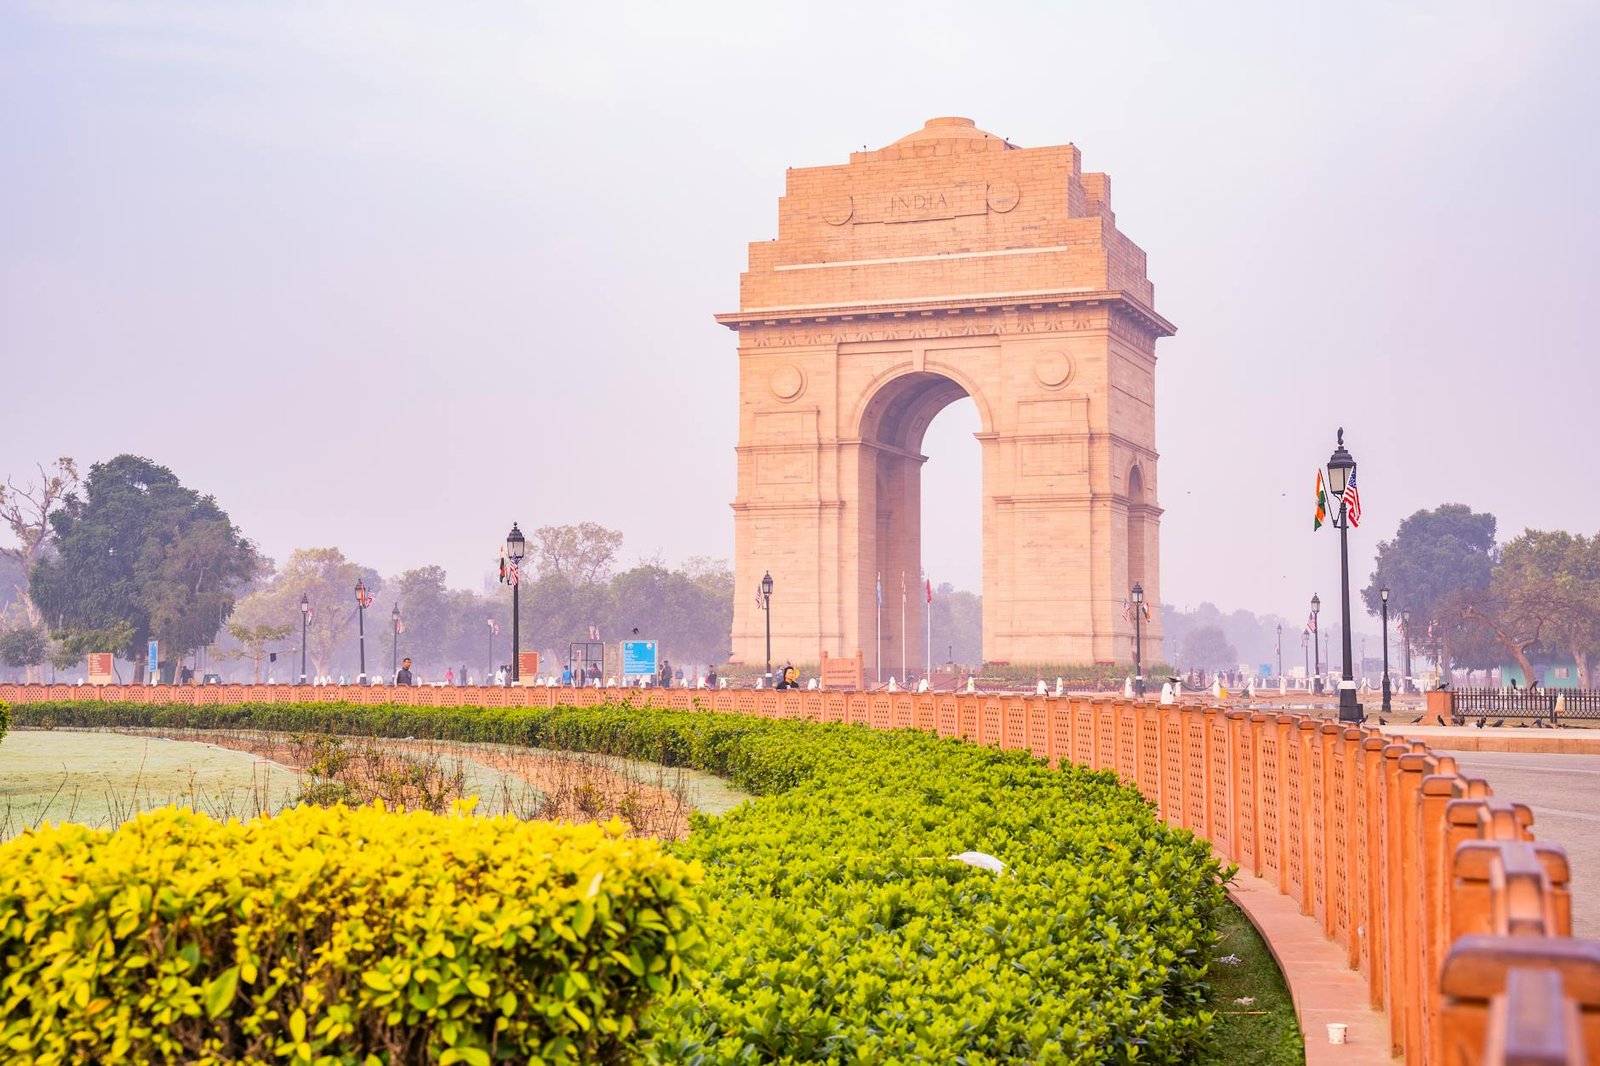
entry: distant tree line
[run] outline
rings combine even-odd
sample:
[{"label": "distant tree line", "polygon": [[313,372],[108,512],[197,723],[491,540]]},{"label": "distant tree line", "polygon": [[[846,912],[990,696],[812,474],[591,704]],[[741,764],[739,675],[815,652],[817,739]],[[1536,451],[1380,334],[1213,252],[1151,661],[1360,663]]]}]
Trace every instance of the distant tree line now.
[{"label": "distant tree line", "polygon": [[[410,656],[427,677],[466,665],[477,677],[510,659],[510,589],[491,585],[480,592],[449,588],[443,567],[427,564],[387,577],[333,547],[299,548],[280,567],[260,554],[213,497],[184,486],[170,470],[142,457],[123,455],[91,466],[83,479],[70,457],[37,467],[33,477],[0,485],[0,515],[16,543],[0,548],[0,661],[40,681],[44,664],[81,671],[88,652],[108,651],[133,664],[131,681],[142,682],[148,641],[158,641],[162,673],[170,679],[188,664],[253,680],[280,663],[274,676],[285,681],[297,674],[303,621],[308,674],[355,677],[358,666],[357,580],[374,599],[364,616],[368,674],[387,675],[393,655]],[[697,557],[674,569],[652,559],[620,572],[615,564],[624,536],[593,523],[545,526],[533,532],[520,586],[522,648],[564,658],[568,644],[594,633],[611,643],[633,633],[662,641],[666,654],[680,662],[722,663],[727,657],[732,614],[732,573],[724,562]]]},{"label": "distant tree line", "polygon": [[1432,510],[1419,510],[1401,523],[1394,538],[1379,544],[1376,569],[1361,594],[1370,612],[1379,613],[1381,588],[1388,587],[1391,624],[1410,612],[1410,639],[1448,675],[1451,669],[1484,670],[1515,663],[1528,679],[1540,676],[1535,664],[1570,659],[1581,687],[1590,687],[1594,662],[1600,655],[1600,537],[1529,529],[1504,544],[1496,544],[1496,517],[1459,504],[1446,504]]}]

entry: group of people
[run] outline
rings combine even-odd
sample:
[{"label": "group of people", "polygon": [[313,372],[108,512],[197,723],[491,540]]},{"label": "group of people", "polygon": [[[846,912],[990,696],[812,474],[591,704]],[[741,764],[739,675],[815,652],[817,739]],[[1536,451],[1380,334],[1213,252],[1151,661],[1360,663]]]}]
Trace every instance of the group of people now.
[{"label": "group of people", "polygon": [[[716,689],[722,681],[714,665],[708,665],[703,677],[689,677],[681,665],[676,667],[667,660],[663,660],[656,674],[647,676],[641,683],[665,688],[700,687]],[[603,674],[601,664],[596,661],[568,663],[558,676],[561,687],[595,687],[601,684]],[[799,670],[787,661],[773,678],[773,687],[779,689],[796,689],[801,687]],[[414,686],[422,683],[413,668],[413,660],[407,656],[401,662],[391,683],[398,686]],[[448,667],[442,680],[446,686],[467,685],[471,683],[467,666],[463,664],[458,671]],[[481,683],[502,687],[508,684],[511,674],[509,665],[502,665],[486,675]],[[553,675],[549,683],[554,683],[556,679]]]},{"label": "group of people", "polygon": [[575,671],[571,663],[564,667],[560,676],[561,687],[572,687],[575,683],[579,685],[595,685],[599,683],[602,673],[600,663],[591,661],[586,665],[579,663]]},{"label": "group of people", "polygon": [[[396,686],[413,686],[421,683],[414,673],[411,657],[404,657],[392,680]],[[443,678],[443,684],[447,686],[465,686],[470,684],[468,667],[462,663],[459,673],[452,667],[447,668]],[[491,683],[503,685],[505,675],[510,667],[501,667],[494,676],[498,679]]]}]

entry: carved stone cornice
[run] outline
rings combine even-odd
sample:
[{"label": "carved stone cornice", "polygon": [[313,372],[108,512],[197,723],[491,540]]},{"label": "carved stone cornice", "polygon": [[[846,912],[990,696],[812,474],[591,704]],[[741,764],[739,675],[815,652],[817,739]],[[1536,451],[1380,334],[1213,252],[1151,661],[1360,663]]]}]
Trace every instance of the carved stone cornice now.
[{"label": "carved stone cornice", "polygon": [[1105,318],[1084,312],[1106,312],[1112,331],[1131,340],[1153,342],[1154,338],[1174,335],[1176,327],[1129,293],[1119,290],[1106,290],[943,300],[930,298],[905,301],[881,301],[844,306],[754,308],[715,316],[715,320],[733,330],[754,333],[755,347],[788,346],[972,336],[1064,332],[1107,328]]}]

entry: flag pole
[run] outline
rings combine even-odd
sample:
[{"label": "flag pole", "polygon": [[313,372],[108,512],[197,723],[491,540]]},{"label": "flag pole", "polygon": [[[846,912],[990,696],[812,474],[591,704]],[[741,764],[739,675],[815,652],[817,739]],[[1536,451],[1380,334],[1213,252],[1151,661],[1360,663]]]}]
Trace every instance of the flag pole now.
[{"label": "flag pole", "polygon": [[878,572],[875,592],[876,606],[876,624],[875,651],[877,683],[882,685],[882,603],[881,572]]},{"label": "flag pole", "polygon": [[[931,598],[931,593],[929,593],[925,607],[927,614],[927,650],[925,675],[929,680],[931,690],[931,625],[932,621]],[[931,584],[927,587],[931,588]]]},{"label": "flag pole", "polygon": [[905,580],[905,571],[902,572],[902,682],[909,680],[905,676],[908,670],[909,662],[907,651],[907,633],[906,628],[907,594]]}]

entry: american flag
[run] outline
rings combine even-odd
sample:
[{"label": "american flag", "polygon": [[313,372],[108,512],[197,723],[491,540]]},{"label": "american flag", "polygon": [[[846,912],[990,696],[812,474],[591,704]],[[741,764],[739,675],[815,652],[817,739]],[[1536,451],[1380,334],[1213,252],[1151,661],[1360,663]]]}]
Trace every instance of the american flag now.
[{"label": "american flag", "polygon": [[405,633],[405,626],[402,618],[397,617],[395,625],[396,631],[398,633]]},{"label": "american flag", "polygon": [[1360,526],[1361,508],[1356,478],[1356,469],[1352,467],[1346,489],[1343,496],[1348,523],[1352,528]]},{"label": "american flag", "polygon": [[520,567],[515,561],[509,564],[508,570],[507,583],[513,586],[519,585],[520,576]]},{"label": "american flag", "polygon": [[491,618],[485,620],[491,630],[493,635],[498,635],[500,632],[500,628],[499,623],[495,620]]},{"label": "american flag", "polygon": [[1122,609],[1121,616],[1123,621],[1127,621],[1131,619],[1132,606],[1126,596],[1122,602]]},{"label": "american flag", "polygon": [[1317,629],[1317,621],[1315,613],[1308,615],[1306,626],[1306,632],[1315,633]]}]

